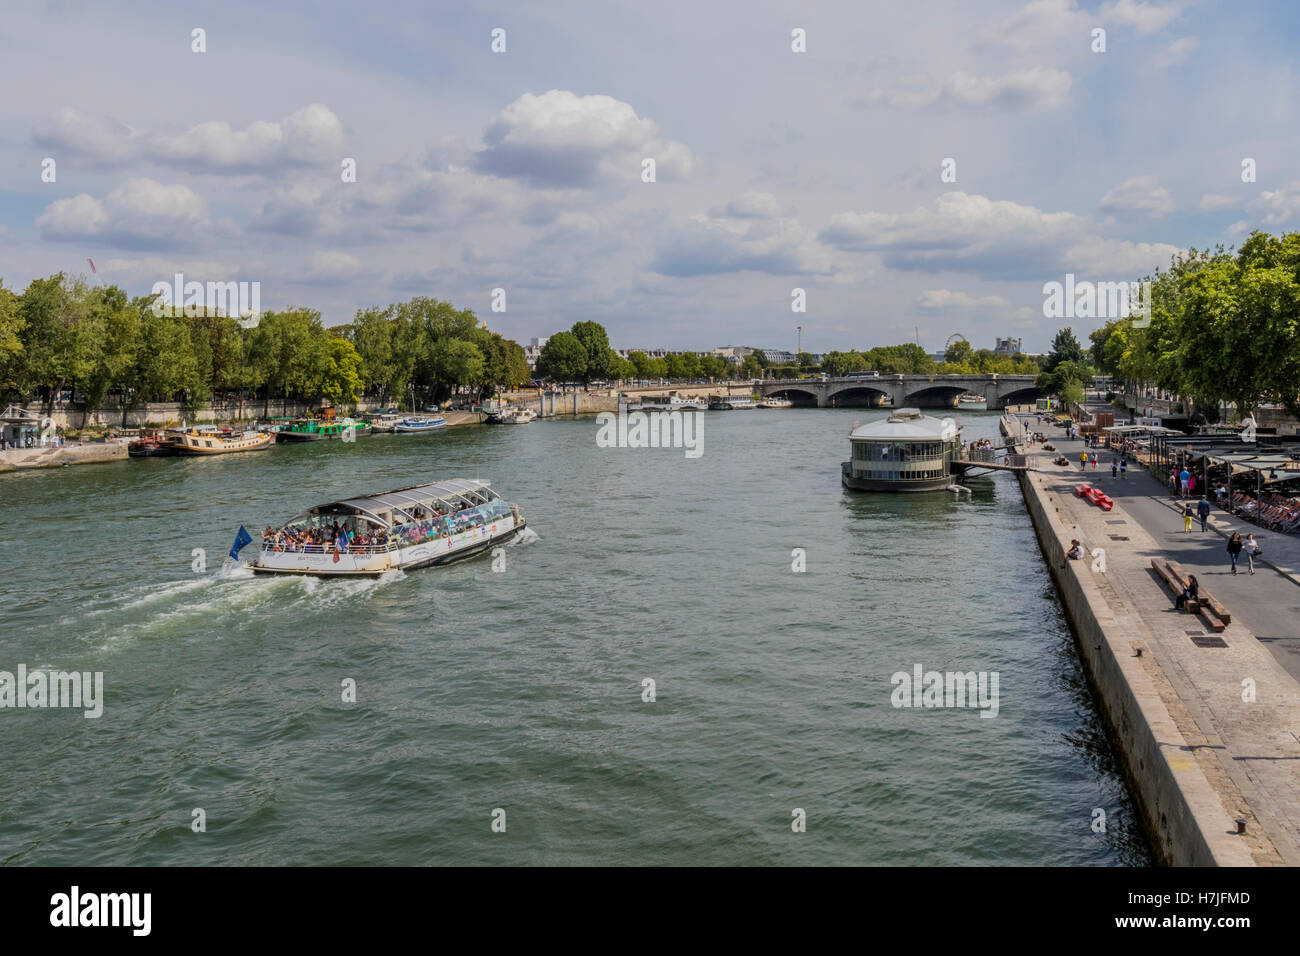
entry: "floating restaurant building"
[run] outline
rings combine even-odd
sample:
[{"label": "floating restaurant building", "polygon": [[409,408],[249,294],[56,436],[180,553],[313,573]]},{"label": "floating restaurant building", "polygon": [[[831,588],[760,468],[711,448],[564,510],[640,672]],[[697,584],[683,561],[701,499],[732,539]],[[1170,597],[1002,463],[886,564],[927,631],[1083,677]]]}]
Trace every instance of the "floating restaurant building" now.
[{"label": "floating restaurant building", "polygon": [[842,463],[842,482],[848,489],[870,491],[928,491],[948,488],[952,483],[954,472],[964,471],[966,463],[960,461],[960,428],[952,418],[935,418],[913,408],[902,408],[893,412],[888,418],[870,422],[850,431],[851,459]]}]

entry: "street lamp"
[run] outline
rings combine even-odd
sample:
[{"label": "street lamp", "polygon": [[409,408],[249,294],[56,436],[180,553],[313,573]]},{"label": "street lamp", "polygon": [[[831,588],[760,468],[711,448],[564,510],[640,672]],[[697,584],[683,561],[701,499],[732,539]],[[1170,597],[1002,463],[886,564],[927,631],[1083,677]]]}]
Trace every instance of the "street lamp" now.
[{"label": "street lamp", "polygon": [[797,336],[797,355],[801,354],[801,341],[802,325],[796,326]]}]

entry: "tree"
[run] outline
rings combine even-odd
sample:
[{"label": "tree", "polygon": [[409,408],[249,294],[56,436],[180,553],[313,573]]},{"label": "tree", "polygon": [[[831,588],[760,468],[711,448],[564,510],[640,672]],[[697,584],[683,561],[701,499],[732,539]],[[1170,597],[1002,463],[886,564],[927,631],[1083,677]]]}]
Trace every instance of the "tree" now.
[{"label": "tree", "polygon": [[16,390],[21,376],[24,348],[21,336],[26,324],[21,312],[21,300],[15,293],[3,287],[3,280],[0,278],[0,393]]},{"label": "tree", "polygon": [[866,357],[856,350],[845,352],[833,351],[824,355],[822,363],[822,371],[831,377],[841,377],[849,373],[869,370]]},{"label": "tree", "polygon": [[89,412],[101,406],[110,388],[120,384],[135,360],[140,336],[140,309],[129,301],[126,292],[115,286],[90,289],[90,307],[94,317],[92,321],[94,327],[100,330],[101,341],[84,378],[80,384],[84,401],[81,427],[85,428]]},{"label": "tree", "polygon": [[973,348],[969,342],[964,339],[959,339],[946,348],[944,357],[946,362],[956,365],[963,365],[970,361],[973,352]]},{"label": "tree", "polygon": [[1058,331],[1055,336],[1045,366],[1045,371],[1052,372],[1061,362],[1080,362],[1084,360],[1084,351],[1074,334],[1071,327],[1067,327]]},{"label": "tree", "polygon": [[46,279],[34,279],[22,295],[19,313],[24,325],[25,381],[19,388],[43,388],[46,392],[46,413],[52,411],[54,401],[65,386],[83,380],[93,369],[98,343],[102,336],[101,315],[91,313],[89,290],[83,279],[70,280],[61,272]]},{"label": "tree", "polygon": [[538,358],[536,368],[538,375],[556,382],[568,382],[585,381],[587,373],[587,350],[581,341],[572,332],[561,332],[549,337]]},{"label": "tree", "polygon": [[585,383],[597,379],[605,379],[613,377],[618,356],[611,350],[607,333],[602,324],[592,321],[580,321],[573,325],[571,332],[583,346],[586,353],[586,366],[581,380]]},{"label": "tree", "polygon": [[363,380],[360,374],[362,359],[352,343],[338,335],[330,335],[322,370],[322,377],[318,386],[319,394],[328,402],[339,405],[352,405],[360,399],[363,389]]}]

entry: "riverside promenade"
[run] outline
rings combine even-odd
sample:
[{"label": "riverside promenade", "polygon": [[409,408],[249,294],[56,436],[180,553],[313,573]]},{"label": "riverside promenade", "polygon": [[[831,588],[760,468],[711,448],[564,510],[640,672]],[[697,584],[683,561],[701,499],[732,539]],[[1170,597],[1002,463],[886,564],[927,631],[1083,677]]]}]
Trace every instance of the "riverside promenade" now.
[{"label": "riverside promenade", "polygon": [[[1079,639],[1082,654],[1120,749],[1159,857],[1166,862],[1217,865],[1300,865],[1300,623],[1300,542],[1251,527],[1273,567],[1257,563],[1257,574],[1230,575],[1223,534],[1247,524],[1216,510],[1209,531],[1185,533],[1180,513],[1162,485],[1133,462],[1125,478],[1111,478],[1109,451],[1099,449],[1100,467],[1083,472],[1076,461],[1083,442],[1064,439],[1064,430],[1030,420],[1030,427],[1043,432],[1072,465],[1052,465],[1053,454],[1034,446],[1030,464],[1044,471],[1022,477],[1022,487]],[[1149,566],[1153,556],[1176,560],[1227,607],[1233,618],[1221,634],[1214,635],[1197,616],[1174,609],[1174,598]],[[1116,501],[1108,513],[1073,495],[1081,480],[1097,486]],[[1061,568],[1061,547],[1078,537],[1090,556]],[[1104,549],[1104,572],[1092,551]],[[1245,820],[1245,834],[1237,834],[1237,820]]]}]

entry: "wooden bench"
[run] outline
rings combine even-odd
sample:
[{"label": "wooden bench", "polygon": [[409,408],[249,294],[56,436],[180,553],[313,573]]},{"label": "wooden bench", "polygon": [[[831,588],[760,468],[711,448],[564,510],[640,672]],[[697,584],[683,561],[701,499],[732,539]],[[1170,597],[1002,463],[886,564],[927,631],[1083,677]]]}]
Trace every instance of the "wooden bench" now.
[{"label": "wooden bench", "polygon": [[[1202,584],[1199,588],[1200,604],[1212,610],[1215,616],[1225,624],[1231,623],[1230,613]],[[1170,561],[1168,564],[1170,568],[1183,582],[1185,586],[1188,581],[1188,577],[1178,563]]]},{"label": "wooden bench", "polygon": [[[1230,621],[1229,613],[1218,600],[1213,597],[1205,587],[1198,582],[1198,598],[1187,602],[1188,611],[1199,615],[1212,632],[1222,632]],[[1161,558],[1151,558],[1151,565],[1157,575],[1176,596],[1180,596],[1190,582],[1190,577],[1178,563]]]}]

